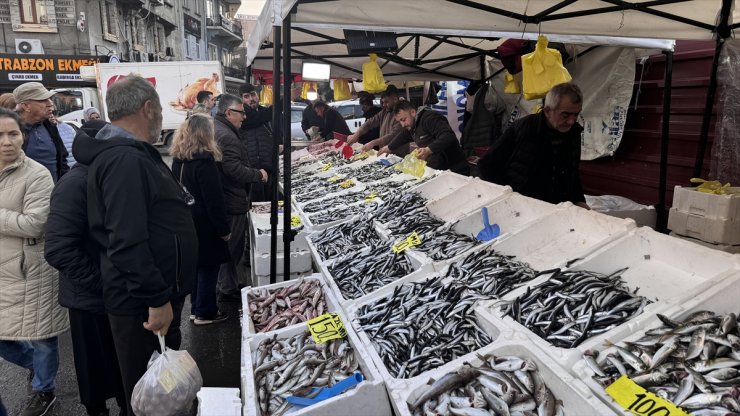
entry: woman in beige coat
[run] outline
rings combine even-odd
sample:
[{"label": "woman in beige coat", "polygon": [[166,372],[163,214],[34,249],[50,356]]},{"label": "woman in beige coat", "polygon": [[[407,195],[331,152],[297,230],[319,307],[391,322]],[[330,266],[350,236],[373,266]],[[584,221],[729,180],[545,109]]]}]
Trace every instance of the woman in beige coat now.
[{"label": "woman in beige coat", "polygon": [[22,124],[18,115],[8,110],[0,109],[0,357],[10,362],[30,370],[33,375],[31,386],[33,390],[22,416],[41,415],[46,414],[55,401],[54,384],[59,362],[57,336],[68,329],[67,312],[58,303],[58,273],[44,261],[44,245],[43,234],[49,211],[49,202],[53,184],[49,171],[42,165],[27,157],[21,149],[24,140]]}]

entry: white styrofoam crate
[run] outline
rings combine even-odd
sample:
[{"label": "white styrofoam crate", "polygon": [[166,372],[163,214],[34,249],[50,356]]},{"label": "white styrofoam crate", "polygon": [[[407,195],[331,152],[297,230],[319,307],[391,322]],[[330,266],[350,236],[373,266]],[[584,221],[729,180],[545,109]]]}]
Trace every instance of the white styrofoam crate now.
[{"label": "white styrofoam crate", "polygon": [[[711,194],[697,191],[696,188],[676,186],[674,189],[674,195],[672,207],[677,210],[709,218],[722,219],[731,219],[740,220],[740,193],[721,195]],[[740,191],[740,187],[734,187],[730,189],[736,192]]]},{"label": "white styrofoam crate", "polygon": [[679,235],[672,231],[669,235],[672,237],[685,240],[702,246],[721,251],[733,254],[740,254],[740,245],[716,244],[706,242],[701,240],[686,236]]},{"label": "white styrofoam crate", "polygon": [[[304,249],[297,251],[291,251],[289,254],[291,262],[290,267],[290,273],[297,273],[308,272],[312,270],[312,256],[309,250]],[[251,267],[253,275],[260,275],[262,276],[270,274],[270,253],[257,253],[253,251],[251,254]],[[285,252],[279,252],[275,254],[277,259],[276,269],[276,273],[280,274],[284,274],[284,264]]]},{"label": "white styrofoam crate", "polygon": [[533,222],[504,238],[500,239],[493,244],[494,249],[503,254],[516,256],[518,260],[526,262],[533,268],[537,270],[546,270],[562,266],[574,259],[582,258],[607,243],[623,235],[635,227],[635,223],[630,219],[623,219],[609,216],[575,206],[569,203],[563,203],[557,211]]},{"label": "white styrofoam crate", "polygon": [[[265,214],[249,213],[249,222],[250,242],[253,252],[262,254],[271,252],[271,233],[270,214]],[[301,220],[301,226],[292,228],[297,232],[294,239],[291,243],[291,251],[309,250],[306,240],[306,236],[308,232],[305,217],[301,217],[302,213],[293,208],[291,215],[298,215]],[[278,239],[277,252],[284,252],[283,235],[283,216],[281,212],[278,216]],[[258,230],[268,230],[268,232],[260,234]]]},{"label": "white styrofoam crate", "polygon": [[668,224],[668,228],[677,234],[694,238],[716,244],[721,244],[736,245],[740,244],[740,218],[728,219],[712,218],[686,212],[671,208],[669,213]]},{"label": "white styrofoam crate", "polygon": [[[581,381],[571,376],[554,361],[533,346],[504,342],[495,342],[477,352],[483,356],[491,354],[495,356],[516,356],[533,361],[537,366],[538,371],[555,398],[562,401],[565,415],[608,415],[612,413],[608,407],[598,399],[594,395]],[[478,367],[483,363],[479,357],[474,356],[469,359],[461,360],[461,358],[432,371],[423,379],[401,385],[387,385],[392,405],[397,416],[412,416],[407,403],[415,400],[430,388],[429,382],[433,379],[437,380],[449,373],[455,372],[467,362],[473,367]]]},{"label": "white styrofoam crate", "polygon": [[241,401],[238,388],[224,388],[202,387],[197,394],[198,404],[197,416],[239,416],[241,413]]},{"label": "white styrofoam crate", "polygon": [[[270,279],[270,275],[258,275],[252,274],[251,277],[252,286],[255,287],[265,286],[271,284]],[[291,273],[289,276],[289,280],[294,280],[312,275],[313,274],[312,270],[307,272],[295,273]],[[285,282],[285,274],[276,274],[276,283]]]},{"label": "white styrofoam crate", "polygon": [[300,201],[293,195],[291,195],[294,205],[306,204],[306,203],[315,201],[317,200],[335,196],[345,192],[363,191],[366,189],[366,185],[353,179],[354,184],[350,187],[346,188],[330,189],[325,193],[315,198],[311,199],[301,199]]},{"label": "white styrofoam crate", "polygon": [[[336,219],[327,223],[315,224],[311,221],[310,215],[320,213],[326,211],[320,211],[316,213],[308,214],[303,213],[303,218],[305,218],[304,224],[312,231],[322,231],[332,226],[340,224],[345,222],[360,214],[356,214],[347,216],[343,214],[343,210],[349,207],[354,207],[360,205],[369,205],[369,202],[364,201],[360,201],[347,205],[339,206],[331,208],[332,211],[335,215]],[[383,204],[382,198],[376,197],[371,201],[376,203],[376,206]]]},{"label": "white styrofoam crate", "polygon": [[[360,368],[365,378],[362,383],[340,395],[336,396],[314,405],[291,411],[290,415],[301,416],[331,416],[364,415],[392,416],[392,412],[383,380],[370,360],[363,345],[350,325],[345,325],[348,333],[347,337],[357,356]],[[242,399],[243,403],[243,416],[261,416],[255,384],[252,354],[262,340],[275,336],[279,339],[286,339],[303,332],[309,332],[306,327],[295,326],[291,328],[285,328],[271,335],[259,334],[249,339],[242,339],[242,352],[243,364],[241,370]],[[344,322],[348,322],[341,312],[340,316]]]},{"label": "white styrofoam crate", "polygon": [[[323,313],[331,312],[335,312],[341,309],[340,305],[327,286],[321,274],[315,274],[294,280],[280,282],[274,284],[257,287],[244,287],[241,291],[243,311],[242,318],[242,336],[248,338],[260,333],[270,334],[277,330],[261,332],[256,332],[250,313],[249,302],[249,294],[258,291],[262,292],[266,291],[270,293],[277,290],[280,290],[288,286],[295,284],[300,280],[307,281],[319,281],[322,292],[328,309]],[[305,325],[304,321],[294,325]],[[285,326],[277,329],[280,329],[291,326]]]},{"label": "white styrofoam crate", "polygon": [[412,186],[409,191],[417,192],[423,197],[429,201],[435,200],[450,194],[458,189],[472,180],[472,178],[448,171],[444,171],[436,175],[432,178],[418,185]]},{"label": "white styrofoam crate", "polygon": [[[536,345],[568,369],[579,360],[584,351],[595,348],[606,340],[621,339],[644,327],[650,314],[659,313],[694,296],[703,292],[737,270],[737,259],[732,255],[707,249],[658,233],[647,227],[642,227],[607,245],[572,266],[569,270],[586,270],[608,275],[620,269],[628,267],[622,274],[622,279],[631,291],[639,288],[637,293],[655,302],[646,306],[642,314],[604,333],[590,337],[573,349],[555,347],[508,316],[502,316],[499,307],[492,303],[481,312],[484,318],[503,333],[502,337],[514,340],[526,340]],[[519,289],[503,297],[509,301],[522,293],[524,289]],[[530,283],[530,287],[547,280],[550,276],[544,276]]]},{"label": "white styrofoam crate", "polygon": [[[702,293],[698,293],[685,301],[674,305],[668,310],[662,313],[671,319],[680,320],[690,316],[693,312],[705,310],[712,311],[719,315],[738,312],[738,297],[740,293],[740,270],[736,269],[734,273],[721,280]],[[625,411],[604,392],[604,388],[592,378],[595,373],[580,359],[572,368],[572,373],[590,388],[594,393],[598,397],[613,409],[615,413],[626,416],[632,414]],[[634,341],[642,337],[645,331],[663,325],[655,314],[651,314],[645,321],[640,330],[618,339],[610,339],[610,341],[621,346],[624,341]],[[592,349],[601,355],[615,351],[614,347],[609,347],[605,345],[595,345]]]},{"label": "white styrofoam crate", "polygon": [[497,185],[476,179],[473,179],[450,194],[439,197],[427,203],[426,207],[433,216],[447,222],[453,222],[474,211],[503,197],[512,192],[510,187]]}]

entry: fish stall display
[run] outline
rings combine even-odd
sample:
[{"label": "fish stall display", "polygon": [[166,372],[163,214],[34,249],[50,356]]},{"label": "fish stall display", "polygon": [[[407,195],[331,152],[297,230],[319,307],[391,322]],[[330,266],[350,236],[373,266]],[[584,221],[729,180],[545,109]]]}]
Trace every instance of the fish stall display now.
[{"label": "fish stall display", "polygon": [[294,283],[279,289],[275,289],[271,291],[259,288],[254,288],[248,294],[249,307],[248,312],[256,332],[266,332],[307,321],[323,314],[328,311],[326,302],[321,285],[319,280],[309,280],[299,279]]}]

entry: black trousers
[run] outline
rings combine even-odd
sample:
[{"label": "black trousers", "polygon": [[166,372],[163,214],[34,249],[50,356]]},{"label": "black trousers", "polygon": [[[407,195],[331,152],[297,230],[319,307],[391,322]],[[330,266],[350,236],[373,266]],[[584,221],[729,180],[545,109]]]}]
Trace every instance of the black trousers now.
[{"label": "black trousers", "polygon": [[126,403],[117,356],[108,316],[103,313],[95,313],[72,308],[68,308],[74,360],[80,398],[80,402],[84,405],[89,414],[97,414],[106,409],[106,400],[115,397],[119,405],[124,408]]},{"label": "black trousers", "polygon": [[[149,319],[147,314],[128,316],[109,315],[108,316],[118,359],[126,402],[128,415],[134,415],[131,406],[131,399],[133,390],[136,384],[146,371],[148,363],[154,351],[159,351],[159,342],[157,336],[143,327],[143,323]],[[165,346],[176,350],[180,348],[182,337],[180,329],[182,311],[184,300],[172,303],[173,313],[173,320],[165,337]]]}]

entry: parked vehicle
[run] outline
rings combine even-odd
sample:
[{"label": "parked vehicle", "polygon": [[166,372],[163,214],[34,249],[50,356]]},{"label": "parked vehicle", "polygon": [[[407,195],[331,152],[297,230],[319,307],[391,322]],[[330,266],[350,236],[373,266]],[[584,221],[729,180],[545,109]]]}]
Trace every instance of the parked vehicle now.
[{"label": "parked vehicle", "polygon": [[[345,120],[351,132],[354,133],[362,124],[366,120],[363,116],[363,111],[358,99],[339,101],[329,103],[329,105],[337,109],[337,110]],[[380,101],[376,99],[374,103],[379,106],[380,105]]]}]

